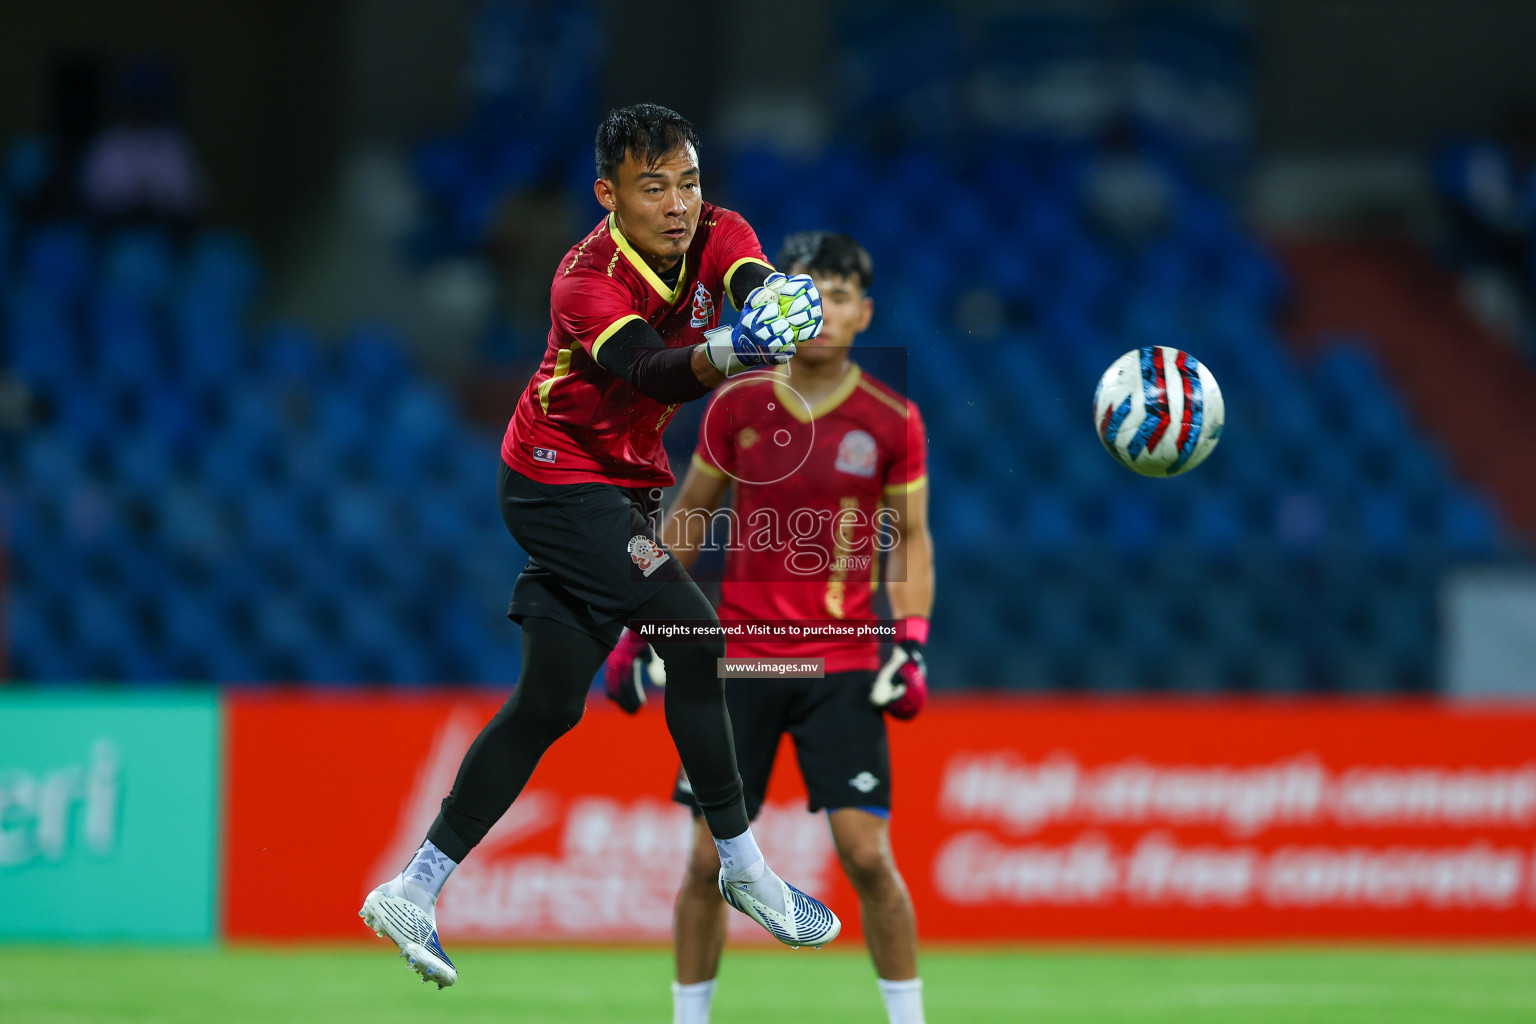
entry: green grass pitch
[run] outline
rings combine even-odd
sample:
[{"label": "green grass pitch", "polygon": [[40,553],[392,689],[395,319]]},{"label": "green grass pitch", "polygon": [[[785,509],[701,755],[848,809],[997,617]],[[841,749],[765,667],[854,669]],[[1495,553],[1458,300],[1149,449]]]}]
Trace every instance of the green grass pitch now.
[{"label": "green grass pitch", "polygon": [[[457,953],[461,984],[442,992],[422,986],[382,944],[372,947],[237,948],[217,950],[0,945],[0,1020],[8,1024],[304,1024],[481,1024],[635,1024],[670,1021],[670,957],[662,950],[462,948]],[[922,958],[929,1020],[935,1024],[982,1022],[1186,1024],[1475,1024],[1529,1024],[1536,1019],[1536,947],[1361,948],[1349,947],[1252,947],[1233,950],[1029,947],[986,951],[930,950]],[[881,1024],[885,1020],[867,959],[857,951],[784,951],[728,952],[714,1006],[715,1024]]]}]

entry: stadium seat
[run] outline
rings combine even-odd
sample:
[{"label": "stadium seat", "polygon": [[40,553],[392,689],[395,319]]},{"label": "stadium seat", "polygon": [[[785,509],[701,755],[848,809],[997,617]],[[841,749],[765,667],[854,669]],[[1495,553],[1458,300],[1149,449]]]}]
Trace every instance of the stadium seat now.
[{"label": "stadium seat", "polygon": [[301,325],[284,323],[273,326],[265,335],[257,352],[257,371],[270,380],[287,384],[312,385],[317,383],[325,367],[318,341],[312,331]]},{"label": "stadium seat", "polygon": [[200,301],[220,304],[233,318],[241,315],[254,298],[261,281],[261,272],[250,243],[241,237],[224,232],[210,231],[199,235],[190,247],[182,286],[186,293]]},{"label": "stadium seat", "polygon": [[61,222],[37,228],[23,241],[21,259],[25,281],[52,297],[63,300],[72,300],[81,296],[93,279],[93,255],[90,239],[84,227],[78,223]]},{"label": "stadium seat", "polygon": [[1459,555],[1482,555],[1496,550],[1499,545],[1500,532],[1496,513],[1489,502],[1480,495],[1465,491],[1445,493],[1441,501],[1439,511],[1440,539],[1446,550]]},{"label": "stadium seat", "polygon": [[7,304],[7,327],[4,350],[9,369],[22,381],[34,387],[44,387],[56,394],[76,378],[82,361],[77,332],[64,302],[40,288],[21,285],[11,290]]},{"label": "stadium seat", "polygon": [[125,492],[141,495],[154,495],[167,485],[174,472],[171,451],[152,430],[141,430],[121,433],[115,443],[111,460],[113,479]]},{"label": "stadium seat", "polygon": [[187,384],[221,390],[229,386],[241,371],[243,336],[240,320],[226,309],[221,301],[188,291],[177,299],[173,308],[172,361],[180,378]]},{"label": "stadium seat", "polygon": [[101,283],[107,295],[127,306],[143,308],[160,302],[169,296],[176,282],[177,273],[176,260],[170,240],[163,231],[155,228],[132,228],[115,233],[103,243],[101,255]]}]

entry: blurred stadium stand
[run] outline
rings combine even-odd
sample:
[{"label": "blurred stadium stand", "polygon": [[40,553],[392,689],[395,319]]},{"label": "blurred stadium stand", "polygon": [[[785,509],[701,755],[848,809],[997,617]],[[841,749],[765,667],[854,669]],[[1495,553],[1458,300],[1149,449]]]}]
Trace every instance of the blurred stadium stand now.
[{"label": "blurred stadium stand", "polygon": [[[1124,17],[972,15],[851,4],[844,10],[838,143],[806,157],[758,149],[706,152],[712,190],[749,216],[771,254],[786,232],[817,226],[846,230],[871,248],[876,266],[874,348],[904,348],[906,384],[927,418],[940,590],[930,659],[936,687],[1107,692],[1425,692],[1434,688],[1438,585],[1447,566],[1513,550],[1498,509],[1456,474],[1363,339],[1341,336],[1299,356],[1277,326],[1290,286],[1275,257],[1243,226],[1230,202],[1251,150],[1250,48],[1244,26],[1190,9],[1132,8]],[[80,223],[14,224],[0,204],[0,366],[30,394],[30,419],[0,429],[0,507],[10,542],[9,675],[25,680],[511,683],[518,646],[501,613],[521,557],[498,519],[491,489],[499,427],[468,422],[445,385],[421,372],[388,324],[359,324],[341,345],[323,345],[301,324],[260,322],[252,313],[263,270],[240,237],[204,231],[183,250],[153,227],[96,236]],[[555,183],[590,223],[590,130],[599,102],[572,67],[598,65],[590,9],[488,4],[477,39],[527,58],[499,62],[479,52],[480,104],[465,130],[422,143],[413,168],[432,212],[410,243],[419,260],[480,251],[507,192]],[[1189,349],[1215,371],[1230,417],[1222,445],[1199,470],[1174,482],[1139,479],[1116,466],[1092,432],[1090,400],[1099,373],[1124,350],[1155,343]],[[542,335],[496,339],[531,363]],[[675,465],[688,451],[687,424],[673,431]]]}]

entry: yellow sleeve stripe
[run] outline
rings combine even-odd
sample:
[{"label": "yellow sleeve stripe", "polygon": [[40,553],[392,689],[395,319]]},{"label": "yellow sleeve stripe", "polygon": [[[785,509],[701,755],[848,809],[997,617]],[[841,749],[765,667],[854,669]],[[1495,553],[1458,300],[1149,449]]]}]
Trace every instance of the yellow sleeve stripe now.
[{"label": "yellow sleeve stripe", "polygon": [[549,393],[555,383],[568,374],[572,355],[572,349],[568,347],[559,350],[554,370],[550,378],[541,383],[536,390],[542,411],[547,414],[549,403]]},{"label": "yellow sleeve stripe", "polygon": [[724,480],[729,478],[728,474],[708,462],[696,452],[692,455],[691,465],[706,475],[718,479]]},{"label": "yellow sleeve stripe", "polygon": [[731,284],[734,273],[743,265],[753,263],[764,266],[771,272],[775,270],[772,265],[761,259],[754,257],[745,257],[733,263],[724,276],[723,283],[726,300],[731,302],[734,308],[735,303],[732,297]]},{"label": "yellow sleeve stripe", "polygon": [[908,418],[909,414],[908,408],[906,403],[884,392],[866,381],[860,380],[859,388],[889,407],[904,419]]},{"label": "yellow sleeve stripe", "polygon": [[886,494],[907,494],[927,485],[928,479],[926,474],[907,482],[888,485],[883,489]]},{"label": "yellow sleeve stripe", "polygon": [[627,322],[644,318],[636,314],[629,314],[619,318],[602,331],[590,347],[590,353],[595,361],[603,344]]}]

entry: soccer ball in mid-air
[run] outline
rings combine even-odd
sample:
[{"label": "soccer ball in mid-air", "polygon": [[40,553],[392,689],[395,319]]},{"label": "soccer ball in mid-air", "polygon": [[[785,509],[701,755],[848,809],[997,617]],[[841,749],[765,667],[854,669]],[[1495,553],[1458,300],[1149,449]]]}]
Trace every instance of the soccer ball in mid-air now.
[{"label": "soccer ball in mid-air", "polygon": [[1168,346],[1148,346],[1122,354],[1104,373],[1096,389],[1094,401],[1095,426],[1101,441],[1119,463],[1140,474],[1157,477],[1177,475],[1197,466],[1208,456],[1220,438],[1224,423],[1224,405],[1220,388],[1210,370],[1186,352]]}]

